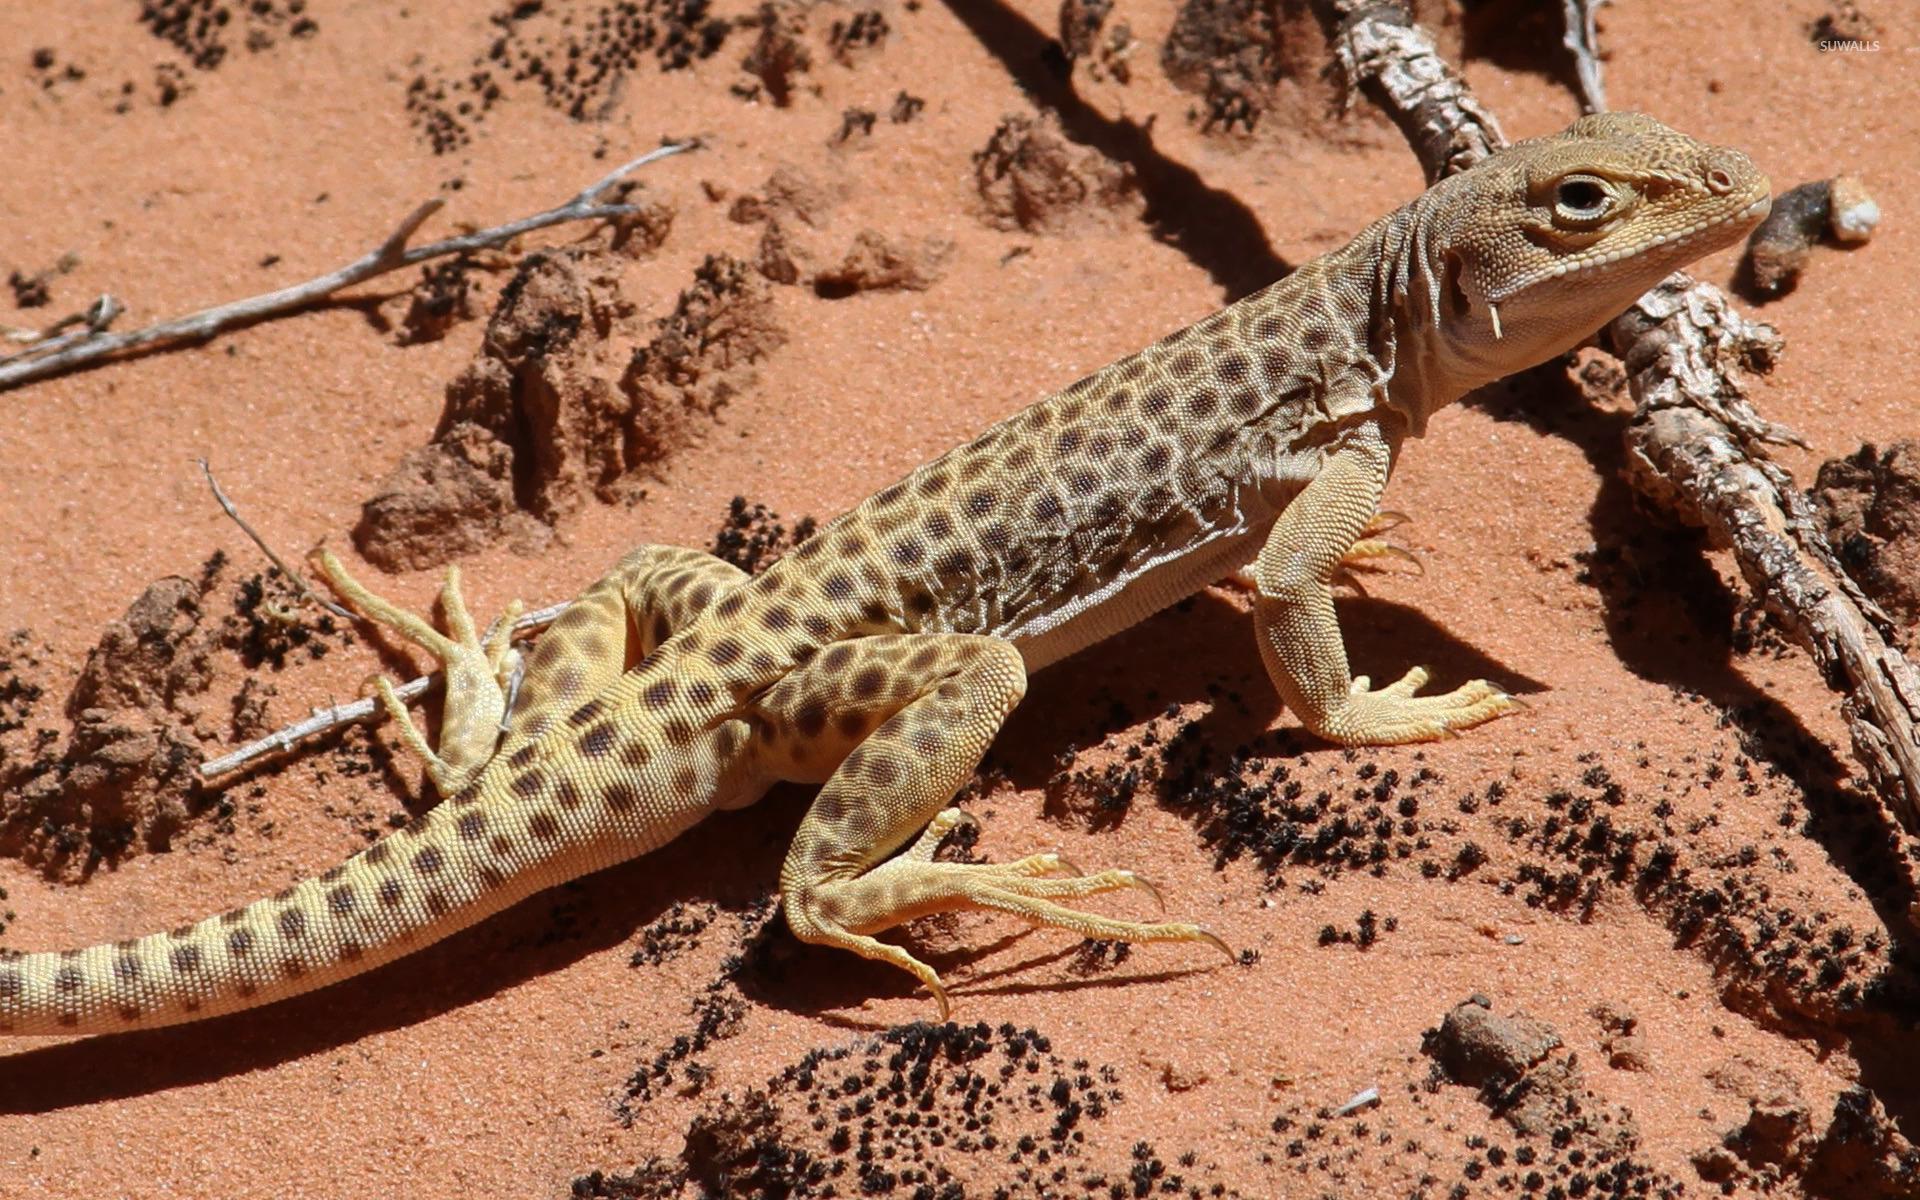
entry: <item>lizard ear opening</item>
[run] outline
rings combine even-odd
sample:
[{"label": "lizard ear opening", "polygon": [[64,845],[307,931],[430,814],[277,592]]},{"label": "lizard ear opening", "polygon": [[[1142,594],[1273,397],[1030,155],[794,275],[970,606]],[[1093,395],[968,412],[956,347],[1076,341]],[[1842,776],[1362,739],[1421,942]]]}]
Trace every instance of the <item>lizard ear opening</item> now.
[{"label": "lizard ear opening", "polygon": [[1464,318],[1470,315],[1471,303],[1463,282],[1465,266],[1463,259],[1457,251],[1447,251],[1443,265],[1444,288],[1449,307],[1450,315],[1456,318]]}]

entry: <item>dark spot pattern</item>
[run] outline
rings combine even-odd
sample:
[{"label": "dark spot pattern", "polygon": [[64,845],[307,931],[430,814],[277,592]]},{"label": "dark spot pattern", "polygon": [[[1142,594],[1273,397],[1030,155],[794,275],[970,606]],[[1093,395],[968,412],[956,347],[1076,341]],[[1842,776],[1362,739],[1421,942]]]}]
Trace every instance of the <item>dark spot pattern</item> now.
[{"label": "dark spot pattern", "polygon": [[613,748],[616,738],[615,730],[610,722],[603,722],[589,730],[580,741],[581,754],[591,758],[604,756]]}]

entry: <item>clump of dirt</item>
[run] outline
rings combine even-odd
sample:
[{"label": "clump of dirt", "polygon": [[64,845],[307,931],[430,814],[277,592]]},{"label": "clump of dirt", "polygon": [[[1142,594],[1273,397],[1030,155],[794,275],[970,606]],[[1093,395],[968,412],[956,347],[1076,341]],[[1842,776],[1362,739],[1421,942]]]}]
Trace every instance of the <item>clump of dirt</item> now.
[{"label": "clump of dirt", "polygon": [[510,535],[530,549],[544,543],[543,526],[580,503],[584,475],[605,476],[608,449],[617,447],[618,355],[607,339],[633,310],[620,291],[616,263],[605,255],[563,251],[531,255],[504,289],[475,360],[449,384],[440,425],[431,444],[407,455],[366,505],[352,536],[367,560],[388,569],[437,565]]},{"label": "clump of dirt", "polygon": [[1271,90],[1284,74],[1282,55],[1284,48],[1282,5],[1266,0],[1189,0],[1181,8],[1162,48],[1161,63],[1168,78],[1179,87],[1204,96],[1204,112],[1195,113],[1203,129],[1229,131],[1237,127],[1251,131],[1270,105]]},{"label": "clump of dirt", "polygon": [[1448,1012],[1439,1028],[1429,1033],[1425,1049],[1450,1081],[1470,1086],[1511,1085],[1564,1044],[1558,1033],[1546,1024],[1519,1012],[1505,1017],[1492,1012],[1492,1001],[1477,994]]},{"label": "clump of dirt", "polygon": [[1089,75],[1097,82],[1110,78],[1123,85],[1131,83],[1132,69],[1128,60],[1137,45],[1129,24],[1123,20],[1107,25],[1114,8],[1114,0],[1062,0],[1058,13],[1058,48],[1069,69],[1084,64]]},{"label": "clump of dirt", "polygon": [[1059,231],[1068,228],[1092,211],[1110,210],[1127,203],[1138,196],[1138,181],[1131,168],[1112,161],[1094,150],[1071,146],[1062,135],[1052,114],[1004,116],[983,149],[974,154],[975,180],[988,224],[1002,230]]},{"label": "clump of dirt", "polygon": [[211,71],[221,65],[236,45],[252,54],[272,49],[282,35],[300,39],[316,36],[320,26],[307,11],[307,0],[250,0],[246,3],[229,4],[223,0],[142,0],[138,19],[154,36],[172,45],[196,70]]},{"label": "clump of dirt", "polygon": [[1087,1138],[1125,1098],[1117,1068],[1061,1058],[1048,1036],[1030,1027],[913,1023],[853,1044],[810,1052],[759,1087],[713,1100],[695,1116],[678,1159],[651,1159],[626,1175],[595,1173],[574,1181],[575,1196],[668,1197],[694,1193],[712,1197],[907,1195],[953,1200],[972,1195],[1003,1197],[1197,1195],[1228,1197],[1238,1193],[1182,1175],[1195,1161],[1188,1155],[1171,1164],[1143,1141],[1116,1162],[1095,1160]]},{"label": "clump of dirt", "polygon": [[807,285],[821,298],[840,299],[863,291],[928,290],[942,277],[955,249],[948,239],[885,234],[867,227],[853,234],[850,245],[833,232],[831,217],[845,195],[790,166],[778,167],[758,191],[737,196],[729,209],[729,218],[736,223],[764,226],[753,264],[766,279],[787,286]]},{"label": "clump of dirt", "polygon": [[1820,467],[1812,496],[1826,522],[1828,536],[1849,573],[1893,619],[1900,648],[1910,653],[1920,648],[1920,441],[1902,440],[1881,452],[1868,443],[1850,456],[1830,460]]},{"label": "clump of dirt", "polygon": [[[42,678],[43,656],[49,652],[35,640],[30,631],[21,629],[11,632],[0,646],[0,734],[13,733],[35,719],[45,694]],[[5,743],[0,741],[0,773],[5,771]]]},{"label": "clump of dirt", "polygon": [[679,447],[750,378],[751,366],[783,340],[769,313],[763,285],[736,260],[709,257],[670,314],[655,322],[652,339],[628,350],[641,335],[620,285],[618,256],[612,252],[569,250],[532,255],[503,290],[476,358],[448,387],[445,409],[432,442],[406,455],[366,504],[353,538],[366,559],[386,569],[431,567],[504,539],[529,552],[545,544],[553,524],[593,497],[609,502],[634,499],[641,494],[645,470]]},{"label": "clump of dirt", "polygon": [[522,0],[492,16],[487,48],[472,55],[464,66],[442,68],[415,76],[407,88],[406,107],[414,126],[437,154],[446,154],[471,144],[473,128],[519,84],[536,87],[545,105],[580,121],[604,118],[617,103],[624,78],[651,57],[661,71],[677,70],[719,51],[734,26],[711,14],[711,0],[616,0],[596,3],[579,0]]},{"label": "clump of dirt", "polygon": [[[1279,87],[1283,82],[1298,94],[1299,102],[1287,105],[1290,121],[1317,124],[1337,106],[1336,80],[1325,70],[1326,36],[1309,0],[1185,0],[1161,50],[1161,66],[1174,85],[1202,96],[1202,104],[1187,113],[1204,131],[1251,132],[1263,117],[1281,104]],[[1458,59],[1458,11],[1452,0],[1411,0],[1407,6],[1415,22],[1435,34],[1445,58]]]},{"label": "clump of dirt", "polygon": [[455,327],[478,316],[486,301],[484,276],[475,270],[476,261],[465,254],[422,265],[420,279],[407,293],[407,307],[400,320],[400,345],[415,345],[438,341]]},{"label": "clump of dirt", "polygon": [[[56,752],[57,732],[44,728],[32,732],[24,753],[0,754],[0,850],[53,872],[84,871],[136,849],[164,850],[190,817],[212,800],[194,770],[204,756],[242,725],[256,722],[272,692],[271,685],[255,685],[244,704],[222,706],[208,692],[219,659],[236,656],[247,667],[282,666],[295,647],[318,659],[344,634],[329,615],[298,611],[298,593],[275,572],[242,578],[229,594],[231,611],[214,615],[225,569],[225,556],[215,554],[196,581],[172,575],[152,583],[101,636],[63,705],[72,733]],[[0,666],[0,694],[14,697],[13,720],[0,731],[20,730],[36,719],[41,687],[14,676],[15,663],[31,666],[30,646],[16,638],[16,653]]]},{"label": "clump of dirt", "polygon": [[756,574],[811,537],[818,527],[814,517],[804,515],[790,530],[781,523],[779,514],[758,503],[749,504],[743,496],[735,496],[730,503],[728,516],[708,547],[711,554],[751,574]]},{"label": "clump of dirt", "polygon": [[786,341],[786,334],[774,319],[766,287],[749,265],[728,255],[709,255],[696,271],[694,284],[680,294],[673,312],[655,322],[653,337],[633,352],[620,383],[633,402],[632,441],[625,451],[636,465],[657,461],[690,437],[696,424],[711,416],[754,380],[753,366]]},{"label": "clump of dirt", "polygon": [[427,445],[406,454],[365,503],[352,535],[357,549],[367,560],[384,569],[395,570],[440,565],[506,538],[516,547],[531,553],[544,544],[549,531],[535,518],[516,507],[513,483],[514,449],[480,426],[468,424],[447,429]]},{"label": "clump of dirt", "polygon": [[[1581,1068],[1555,1029],[1522,1013],[1500,1016],[1485,996],[1474,996],[1449,1011],[1438,1028],[1428,1031],[1422,1050],[1435,1061],[1429,1087],[1450,1083],[1474,1087],[1490,1113],[1501,1118],[1525,1139],[1510,1157],[1519,1187],[1530,1194],[1551,1187],[1560,1195],[1614,1195],[1679,1194],[1675,1185],[1632,1157],[1639,1135],[1629,1113],[1610,1109],[1586,1086]],[[1462,1172],[1468,1180],[1481,1180],[1489,1168],[1507,1168],[1509,1155],[1487,1143],[1485,1159],[1471,1159]],[[1490,1181],[1501,1187],[1500,1175]]]},{"label": "clump of dirt", "polygon": [[7,282],[12,294],[14,306],[22,310],[46,306],[52,302],[51,282],[70,271],[79,263],[76,255],[64,255],[51,267],[29,274],[16,269],[9,272]]},{"label": "clump of dirt", "polygon": [[1831,41],[1871,41],[1879,37],[1879,30],[1875,22],[1861,10],[1854,0],[1830,0],[1827,11],[1805,25],[1808,39],[1818,48]]},{"label": "clump of dirt", "polygon": [[1829,1126],[1807,1157],[1806,1180],[1810,1194],[1842,1200],[1904,1200],[1914,1195],[1914,1181],[1920,1178],[1920,1150],[1902,1136],[1882,1105],[1866,1088],[1851,1087],[1838,1096]]},{"label": "clump of dirt", "polygon": [[827,299],[840,298],[865,291],[926,291],[941,278],[955,248],[952,242],[942,238],[895,239],[865,228],[855,235],[852,246],[841,261],[816,273],[812,283],[817,294]]},{"label": "clump of dirt", "polygon": [[37,47],[30,56],[29,63],[33,75],[43,92],[58,95],[89,77],[86,68],[76,62],[70,61],[61,66],[58,62],[56,51],[50,47]]},{"label": "clump of dirt", "polygon": [[1839,1095],[1825,1129],[1816,1136],[1814,1114],[1791,1075],[1740,1055],[1712,1067],[1707,1076],[1712,1085],[1746,1110],[1738,1122],[1721,1131],[1718,1141],[1693,1153],[1693,1163],[1703,1179],[1730,1191],[1740,1189],[1767,1194],[1791,1180],[1803,1180],[1809,1196],[1877,1200],[1911,1196],[1914,1179],[1920,1178],[1920,1153],[1899,1133],[1876,1098],[1863,1087],[1851,1087]]},{"label": "clump of dirt", "polygon": [[1058,37],[1062,52],[1070,62],[1085,57],[1093,51],[1099,35],[1114,7],[1114,0],[1062,0],[1058,13]]},{"label": "clump of dirt", "polygon": [[[395,321],[400,345],[417,345],[441,340],[455,327],[492,310],[497,301],[491,275],[514,269],[514,259],[494,251],[477,254],[462,254],[421,265],[419,280],[403,295],[404,309]],[[637,211],[608,219],[608,249],[634,259],[648,258],[663,245],[671,230],[676,213],[669,204],[643,196],[636,181],[625,181],[607,200],[631,206]]]},{"label": "clump of dirt", "polygon": [[830,26],[827,39],[830,51],[835,60],[845,66],[854,66],[862,58],[883,46],[891,31],[885,12],[879,8],[870,7],[858,10],[847,17],[834,19]]},{"label": "clump of dirt", "polygon": [[697,904],[675,901],[667,911],[640,932],[638,948],[630,956],[629,965],[634,966],[656,966],[671,959],[698,944],[700,938],[718,914],[718,907],[712,903]]},{"label": "clump of dirt", "polygon": [[1616,1070],[1643,1072],[1651,1069],[1647,1039],[1639,1029],[1639,1020],[1632,1012],[1611,1003],[1601,1003],[1588,1010],[1603,1029],[1602,1050],[1608,1055],[1608,1065]]},{"label": "clump of dirt", "polygon": [[805,41],[807,26],[805,6],[790,0],[764,3],[750,23],[758,29],[755,44],[742,61],[741,68],[755,79],[756,83],[736,86],[735,90],[742,98],[752,100],[764,94],[778,107],[789,107],[799,87],[799,77],[809,72],[813,66],[812,55]]}]

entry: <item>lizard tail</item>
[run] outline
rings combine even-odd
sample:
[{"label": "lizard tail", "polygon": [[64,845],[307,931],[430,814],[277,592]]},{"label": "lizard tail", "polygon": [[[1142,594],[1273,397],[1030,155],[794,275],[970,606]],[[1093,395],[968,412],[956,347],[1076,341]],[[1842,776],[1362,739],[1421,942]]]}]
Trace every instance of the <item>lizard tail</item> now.
[{"label": "lizard tail", "polygon": [[0,1033],[21,1035],[106,1033],[162,1026],[250,1008],[316,989],[367,971],[482,920],[529,895],[605,864],[589,860],[573,823],[508,796],[480,798],[477,790],[459,795],[320,876],[301,881],[275,895],[177,929],[83,949],[38,953],[0,951]]}]

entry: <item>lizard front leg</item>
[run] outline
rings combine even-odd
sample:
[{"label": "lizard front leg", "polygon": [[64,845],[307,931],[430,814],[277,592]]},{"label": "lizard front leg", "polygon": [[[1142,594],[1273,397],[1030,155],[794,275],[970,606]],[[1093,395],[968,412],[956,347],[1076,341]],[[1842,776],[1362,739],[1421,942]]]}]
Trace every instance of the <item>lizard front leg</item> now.
[{"label": "lizard front leg", "polygon": [[1413,694],[1429,677],[1425,668],[1415,668],[1390,686],[1372,691],[1366,677],[1351,676],[1329,586],[1374,517],[1391,468],[1392,448],[1376,424],[1355,429],[1326,459],[1316,477],[1281,512],[1252,568],[1257,591],[1255,618],[1263,660],[1284,701],[1314,733],[1345,745],[1390,744],[1429,740],[1487,721],[1518,703],[1488,682],[1478,679],[1444,695],[1420,697]]},{"label": "lizard front leg", "polygon": [[[1226,948],[1199,925],[1120,921],[1067,907],[1059,901],[1122,889],[1152,890],[1137,876],[1121,869],[1080,875],[1054,854],[1035,854],[1004,864],[968,864],[931,861],[939,839],[963,818],[949,803],[1026,687],[1024,663],[1012,643],[983,636],[924,634],[869,637],[833,645],[771,690],[760,704],[772,768],[801,781],[831,772],[794,838],[780,881],[788,924],[802,940],[841,947],[909,972],[936,996],[944,1020],[949,1006],[938,974],[905,950],[871,935],[920,916],[942,911],[991,910],[1094,938],[1134,941],[1199,941]],[[917,833],[921,835],[905,853],[893,853]]]}]

